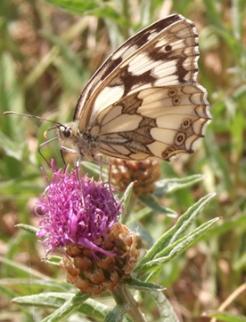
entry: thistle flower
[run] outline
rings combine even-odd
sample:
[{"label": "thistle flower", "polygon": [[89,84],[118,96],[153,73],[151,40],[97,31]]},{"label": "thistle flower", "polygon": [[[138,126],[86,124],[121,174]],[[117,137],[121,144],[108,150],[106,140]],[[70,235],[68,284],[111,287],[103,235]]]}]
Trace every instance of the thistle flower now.
[{"label": "thistle flower", "polygon": [[139,255],[138,237],[125,226],[117,222],[121,206],[119,202],[114,196],[110,188],[107,184],[101,182],[97,182],[85,176],[81,177],[76,169],[71,172],[61,170],[54,170],[53,176],[51,181],[44,193],[37,203],[37,213],[41,215],[40,228],[38,232],[38,237],[42,238],[47,248],[47,252],[53,251],[57,248],[64,248],[63,266],[66,270],[68,282],[72,283],[84,293],[92,295],[96,295],[108,290],[112,290],[117,287],[124,277],[129,276],[134,267]]},{"label": "thistle flower", "polygon": [[51,181],[44,193],[37,203],[36,212],[41,215],[40,228],[37,235],[43,239],[48,252],[53,251],[57,248],[66,246],[70,244],[74,244],[87,247],[100,252],[106,252],[97,245],[96,240],[104,235],[117,220],[121,207],[120,203],[114,196],[109,186],[105,183],[95,181],[85,176],[81,177],[76,169],[70,173],[66,170],[54,170],[53,176]]},{"label": "thistle flower", "polygon": [[113,256],[107,256],[106,254],[100,253],[95,258],[93,250],[83,247],[79,247],[75,245],[71,245],[67,248],[66,257],[64,257],[63,264],[67,274],[67,280],[81,290],[81,292],[93,295],[97,295],[105,291],[113,291],[121,282],[124,278],[130,275],[137,261],[139,254],[139,238],[124,225],[116,222],[110,229],[107,235],[100,239],[100,247],[113,254]]},{"label": "thistle flower", "polygon": [[131,182],[134,182],[134,193],[138,196],[143,194],[147,194],[152,193],[155,189],[155,183],[160,177],[160,168],[159,163],[155,160],[149,160],[137,161],[117,159],[113,159],[111,163],[112,178],[112,182],[120,191],[124,191]]}]

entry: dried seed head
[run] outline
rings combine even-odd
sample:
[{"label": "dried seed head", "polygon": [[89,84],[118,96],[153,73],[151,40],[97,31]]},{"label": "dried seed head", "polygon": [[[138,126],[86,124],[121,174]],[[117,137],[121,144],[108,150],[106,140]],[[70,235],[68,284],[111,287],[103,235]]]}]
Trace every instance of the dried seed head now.
[{"label": "dried seed head", "polygon": [[112,290],[126,277],[130,275],[137,261],[139,255],[138,244],[138,237],[125,226],[119,223],[115,223],[110,229],[107,235],[100,239],[98,246],[102,249],[112,255],[107,255],[101,252],[96,252],[93,250],[80,245],[69,245],[66,249],[66,254],[64,257],[63,264],[67,274],[67,280],[81,290],[81,292],[93,295],[97,295],[103,292]]},{"label": "dried seed head", "polygon": [[112,179],[112,183],[121,191],[125,191],[130,182],[134,182],[134,191],[136,195],[139,195],[151,193],[155,190],[154,184],[160,177],[160,171],[159,162],[155,160],[133,161],[117,159],[113,159],[111,163],[112,167],[111,166],[112,175],[111,173]]}]

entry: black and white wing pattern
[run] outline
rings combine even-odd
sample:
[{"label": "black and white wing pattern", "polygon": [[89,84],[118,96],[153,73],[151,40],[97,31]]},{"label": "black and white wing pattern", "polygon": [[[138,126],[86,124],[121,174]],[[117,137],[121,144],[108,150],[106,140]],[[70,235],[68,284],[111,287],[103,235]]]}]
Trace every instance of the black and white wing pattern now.
[{"label": "black and white wing pattern", "polygon": [[85,87],[78,102],[74,118],[79,122],[79,130],[88,132],[94,137],[98,138],[99,146],[99,152],[114,157],[127,159],[140,160],[150,157],[157,157],[166,160],[180,152],[192,152],[194,144],[204,133],[205,126],[210,118],[209,107],[206,97],[206,90],[197,81],[199,51],[198,46],[198,34],[193,23],[180,15],[175,14],[157,22],[143,30],[128,40],[105,61]]}]

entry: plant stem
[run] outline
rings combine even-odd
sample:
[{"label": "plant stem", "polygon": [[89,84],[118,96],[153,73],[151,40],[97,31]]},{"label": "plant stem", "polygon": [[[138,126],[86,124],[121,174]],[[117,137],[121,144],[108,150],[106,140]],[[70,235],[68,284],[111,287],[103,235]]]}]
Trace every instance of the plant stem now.
[{"label": "plant stem", "polygon": [[144,316],[140,310],[138,304],[125,285],[120,285],[117,289],[113,291],[113,295],[115,300],[118,305],[123,307],[124,311],[132,318],[134,322],[146,322]]}]

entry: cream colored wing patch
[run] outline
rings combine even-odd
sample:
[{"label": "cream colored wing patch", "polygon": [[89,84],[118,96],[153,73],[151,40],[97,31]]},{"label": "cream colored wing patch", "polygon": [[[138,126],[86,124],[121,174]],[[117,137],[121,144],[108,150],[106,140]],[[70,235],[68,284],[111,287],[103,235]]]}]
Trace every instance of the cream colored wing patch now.
[{"label": "cream colored wing patch", "polygon": [[175,85],[166,87],[154,87],[150,89],[145,89],[133,94],[127,96],[123,98],[98,114],[97,118],[90,130],[91,133],[97,129],[99,146],[99,152],[110,156],[128,159],[141,160],[150,157],[156,157],[167,160],[178,153],[191,153],[195,142],[204,135],[205,126],[210,119],[209,107],[207,102],[205,89],[198,85]]},{"label": "cream colored wing patch", "polygon": [[182,16],[174,14],[163,19],[142,30],[128,40],[108,58],[92,77],[83,90],[77,104],[74,119],[79,121],[79,127],[81,131],[92,124],[97,116],[101,111],[124,97],[140,90],[154,86],[160,86],[173,85],[181,83],[195,82],[197,77],[197,69],[198,43],[197,32],[193,23]]},{"label": "cream colored wing patch", "polygon": [[[111,97],[114,97],[114,89],[121,89],[122,98],[138,91],[154,87],[193,83],[197,82],[198,64],[199,53],[198,44],[198,35],[195,27],[193,23],[186,19],[182,19],[172,23],[164,29],[158,31],[153,27],[152,37],[148,38],[147,42],[144,44],[119,64],[117,70],[112,71],[104,80],[103,84],[109,93],[112,93]],[[97,112],[101,112],[106,106],[104,103],[100,104],[101,100],[100,94],[96,94],[92,109],[93,113],[90,121],[93,122],[96,117]],[[118,96],[115,102],[121,97]],[[96,108],[100,105],[100,109]]]}]

